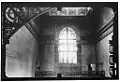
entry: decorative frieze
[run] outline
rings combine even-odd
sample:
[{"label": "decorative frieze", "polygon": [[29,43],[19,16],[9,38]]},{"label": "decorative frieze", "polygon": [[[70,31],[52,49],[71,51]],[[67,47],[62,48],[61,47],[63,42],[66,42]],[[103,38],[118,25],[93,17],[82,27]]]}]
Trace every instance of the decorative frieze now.
[{"label": "decorative frieze", "polygon": [[93,10],[93,8],[89,7],[62,7],[60,12],[57,8],[53,10],[49,11],[49,15],[52,16],[85,16],[89,13],[88,12]]}]

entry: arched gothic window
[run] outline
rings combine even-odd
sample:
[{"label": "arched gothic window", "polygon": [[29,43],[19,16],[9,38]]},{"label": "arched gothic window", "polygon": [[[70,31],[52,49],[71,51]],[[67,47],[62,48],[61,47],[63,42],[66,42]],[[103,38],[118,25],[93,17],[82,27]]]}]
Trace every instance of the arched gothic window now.
[{"label": "arched gothic window", "polygon": [[58,47],[59,55],[59,63],[64,63],[77,64],[77,48],[76,44],[77,46],[76,37],[76,33],[74,32],[75,31],[68,27],[66,28],[65,28],[60,31],[59,38],[59,43]]}]

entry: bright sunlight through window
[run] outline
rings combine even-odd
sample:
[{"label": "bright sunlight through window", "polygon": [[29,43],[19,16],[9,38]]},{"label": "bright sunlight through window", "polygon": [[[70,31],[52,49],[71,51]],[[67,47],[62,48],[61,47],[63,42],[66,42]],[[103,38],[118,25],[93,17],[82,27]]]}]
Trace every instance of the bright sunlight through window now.
[{"label": "bright sunlight through window", "polygon": [[59,35],[59,45],[58,49],[59,53],[59,63],[64,63],[77,64],[77,48],[76,44],[77,46],[76,39],[76,33],[75,33],[73,29],[72,31],[72,29],[67,27],[67,28],[62,29]]}]

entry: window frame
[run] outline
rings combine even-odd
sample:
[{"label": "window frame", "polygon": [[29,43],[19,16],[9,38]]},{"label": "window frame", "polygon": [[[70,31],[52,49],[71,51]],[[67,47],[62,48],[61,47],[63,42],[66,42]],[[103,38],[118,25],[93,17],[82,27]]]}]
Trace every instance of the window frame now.
[{"label": "window frame", "polygon": [[[76,32],[74,31],[75,30],[69,27],[66,27],[60,30],[60,32],[59,32],[59,36],[58,36],[58,62],[59,64],[72,64],[72,65],[74,64],[77,65],[78,64],[78,61],[77,61],[77,52],[78,52],[78,47],[77,47],[77,35],[76,35]],[[60,52],[66,52],[67,53],[67,52],[76,52],[75,55],[76,55],[76,57],[75,60],[76,62],[73,62],[74,61],[72,57],[72,63],[69,62],[69,56],[67,56],[67,61],[66,62],[62,61],[61,63],[59,57],[60,56]],[[65,44],[67,47],[69,43],[68,42],[69,40],[74,42],[75,41],[75,44],[72,43],[72,45],[76,47],[76,50],[73,49],[72,51],[70,50],[70,51],[67,50],[67,51],[64,51],[62,50],[61,51],[59,50],[59,46],[62,44],[63,45]],[[65,30],[68,37],[68,32],[71,32],[71,34],[73,34],[75,38],[74,39],[70,39],[70,38],[68,39],[68,38],[62,39],[60,37],[61,32],[63,32]],[[59,43],[60,40],[62,41],[62,40],[66,40],[67,42],[66,43],[63,43],[63,42]],[[67,44],[66,43],[67,43]]]}]

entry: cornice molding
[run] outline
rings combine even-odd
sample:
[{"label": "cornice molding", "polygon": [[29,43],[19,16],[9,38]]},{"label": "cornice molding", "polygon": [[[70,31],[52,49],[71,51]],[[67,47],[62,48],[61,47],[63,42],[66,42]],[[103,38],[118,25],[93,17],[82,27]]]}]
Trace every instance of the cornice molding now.
[{"label": "cornice molding", "polygon": [[26,27],[35,38],[38,42],[39,41],[38,36],[38,35],[34,30],[33,28],[35,27],[32,27],[29,23],[29,22],[25,24]]},{"label": "cornice molding", "polygon": [[112,31],[113,33],[113,29],[111,28],[113,24],[113,20],[114,16],[112,16],[105,24],[101,26],[101,28],[97,30],[96,35],[97,35],[96,38],[97,38],[96,42],[100,41],[101,40],[111,33]]}]

